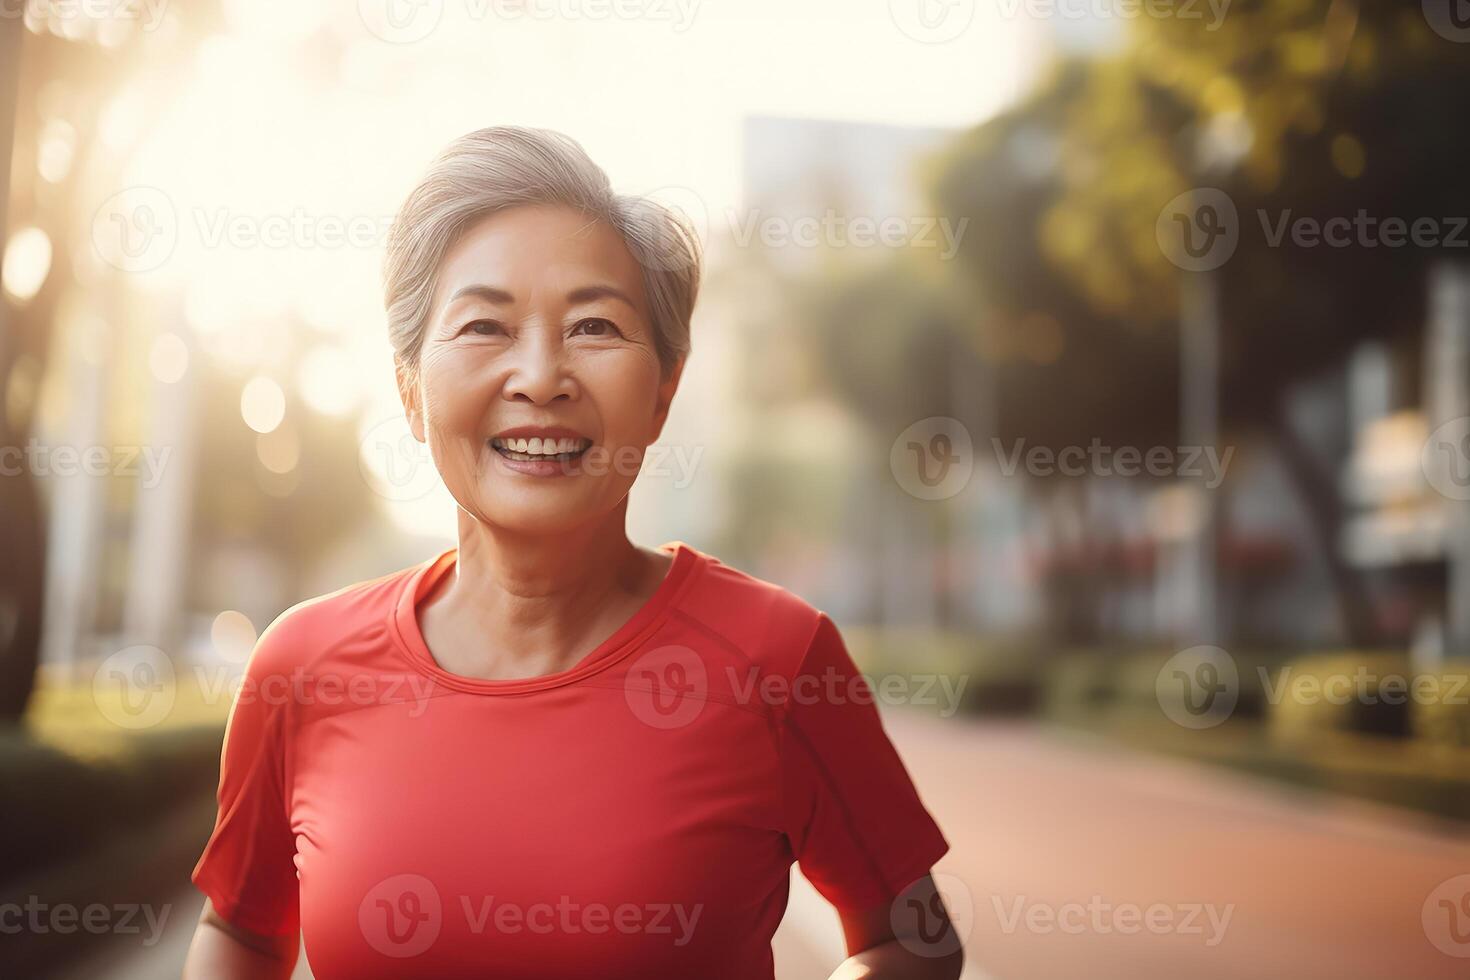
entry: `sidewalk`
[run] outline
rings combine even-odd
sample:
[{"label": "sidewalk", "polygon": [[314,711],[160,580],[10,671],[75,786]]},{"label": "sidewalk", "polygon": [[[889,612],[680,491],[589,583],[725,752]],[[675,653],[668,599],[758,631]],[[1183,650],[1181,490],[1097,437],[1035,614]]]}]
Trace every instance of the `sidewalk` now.
[{"label": "sidewalk", "polygon": [[[1450,957],[1431,944],[1422,913],[1432,890],[1447,879],[1470,871],[1470,831],[1386,807],[1302,793],[1227,770],[1133,752],[1095,739],[1022,725],[985,724],[888,711],[884,722],[953,848],[936,870],[954,876],[974,911],[966,958],[1001,980],[1161,980],[1257,977],[1448,980],[1470,975],[1470,959]],[[1183,927],[1188,905],[1212,906],[1228,919],[1218,944],[1205,945],[1214,931],[1203,909],[1194,919],[1203,931],[1125,932],[1110,911],[1124,904],[1170,906]],[[1047,917],[1070,908],[1069,933]],[[1101,926],[1087,906],[1101,909]]]}]

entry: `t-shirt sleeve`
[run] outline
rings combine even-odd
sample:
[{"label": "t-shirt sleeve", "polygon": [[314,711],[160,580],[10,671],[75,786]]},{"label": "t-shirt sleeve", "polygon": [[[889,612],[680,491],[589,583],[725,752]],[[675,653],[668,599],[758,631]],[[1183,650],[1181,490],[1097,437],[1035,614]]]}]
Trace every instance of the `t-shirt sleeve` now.
[{"label": "t-shirt sleeve", "polygon": [[299,929],[299,883],[295,861],[295,843],[286,800],[286,768],[290,686],[287,666],[287,638],[279,619],[257,640],[229,713],[221,755],[217,819],[211,835],[190,879],[209,899],[225,920],[255,932],[270,935],[292,934]]},{"label": "t-shirt sleeve", "polygon": [[816,630],[791,686],[780,734],[788,837],[803,874],[831,904],[842,911],[875,908],[890,901],[928,871],[950,848],[922,800],[883,726],[870,688],[851,658],[835,624],[826,614],[820,614]]}]

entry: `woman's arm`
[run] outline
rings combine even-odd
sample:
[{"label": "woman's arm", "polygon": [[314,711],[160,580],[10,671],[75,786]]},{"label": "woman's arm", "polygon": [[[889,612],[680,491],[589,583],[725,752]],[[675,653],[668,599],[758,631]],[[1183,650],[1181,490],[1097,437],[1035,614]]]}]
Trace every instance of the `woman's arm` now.
[{"label": "woman's arm", "polygon": [[182,980],[287,980],[293,973],[298,956],[300,941],[299,933],[276,936],[263,935],[242,928],[223,919],[207,898],[184,965]]},{"label": "woman's arm", "polygon": [[849,955],[829,980],[959,980],[963,965],[963,949],[954,933],[947,911],[931,877],[927,875],[905,893],[897,910],[892,903],[857,912],[839,912]]}]

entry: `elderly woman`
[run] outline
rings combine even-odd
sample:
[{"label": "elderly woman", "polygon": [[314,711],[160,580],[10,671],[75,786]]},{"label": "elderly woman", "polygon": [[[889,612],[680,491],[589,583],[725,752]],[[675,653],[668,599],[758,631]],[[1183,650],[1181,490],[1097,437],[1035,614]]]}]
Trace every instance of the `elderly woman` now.
[{"label": "elderly woman", "polygon": [[386,303],[403,409],[458,504],[458,545],[411,568],[294,605],[261,635],[232,709],[222,756],[218,819],[192,879],[208,899],[185,968],[186,978],[289,977],[302,941],[317,978],[772,978],[772,937],[784,913],[793,861],[838,912],[850,955],[833,977],[958,977],[962,953],[929,870],[949,847],[917,795],[831,618],[798,597],[679,541],[645,549],[626,537],[626,501],[647,447],[658,439],[682,375],[701,268],[698,242],[678,216],[645,200],[619,196],[577,143],[551,131],[491,127],[454,141],[410,194],[391,228],[385,272]]}]

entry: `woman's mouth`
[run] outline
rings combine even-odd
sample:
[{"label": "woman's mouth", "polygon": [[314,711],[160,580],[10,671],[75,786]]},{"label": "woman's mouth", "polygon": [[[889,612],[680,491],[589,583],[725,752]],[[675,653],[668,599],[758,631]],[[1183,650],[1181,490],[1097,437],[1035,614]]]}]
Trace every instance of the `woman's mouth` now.
[{"label": "woman's mouth", "polygon": [[572,438],[534,438],[495,438],[490,440],[492,448],[502,456],[510,460],[537,462],[567,462],[580,457],[592,444],[591,440]]}]

